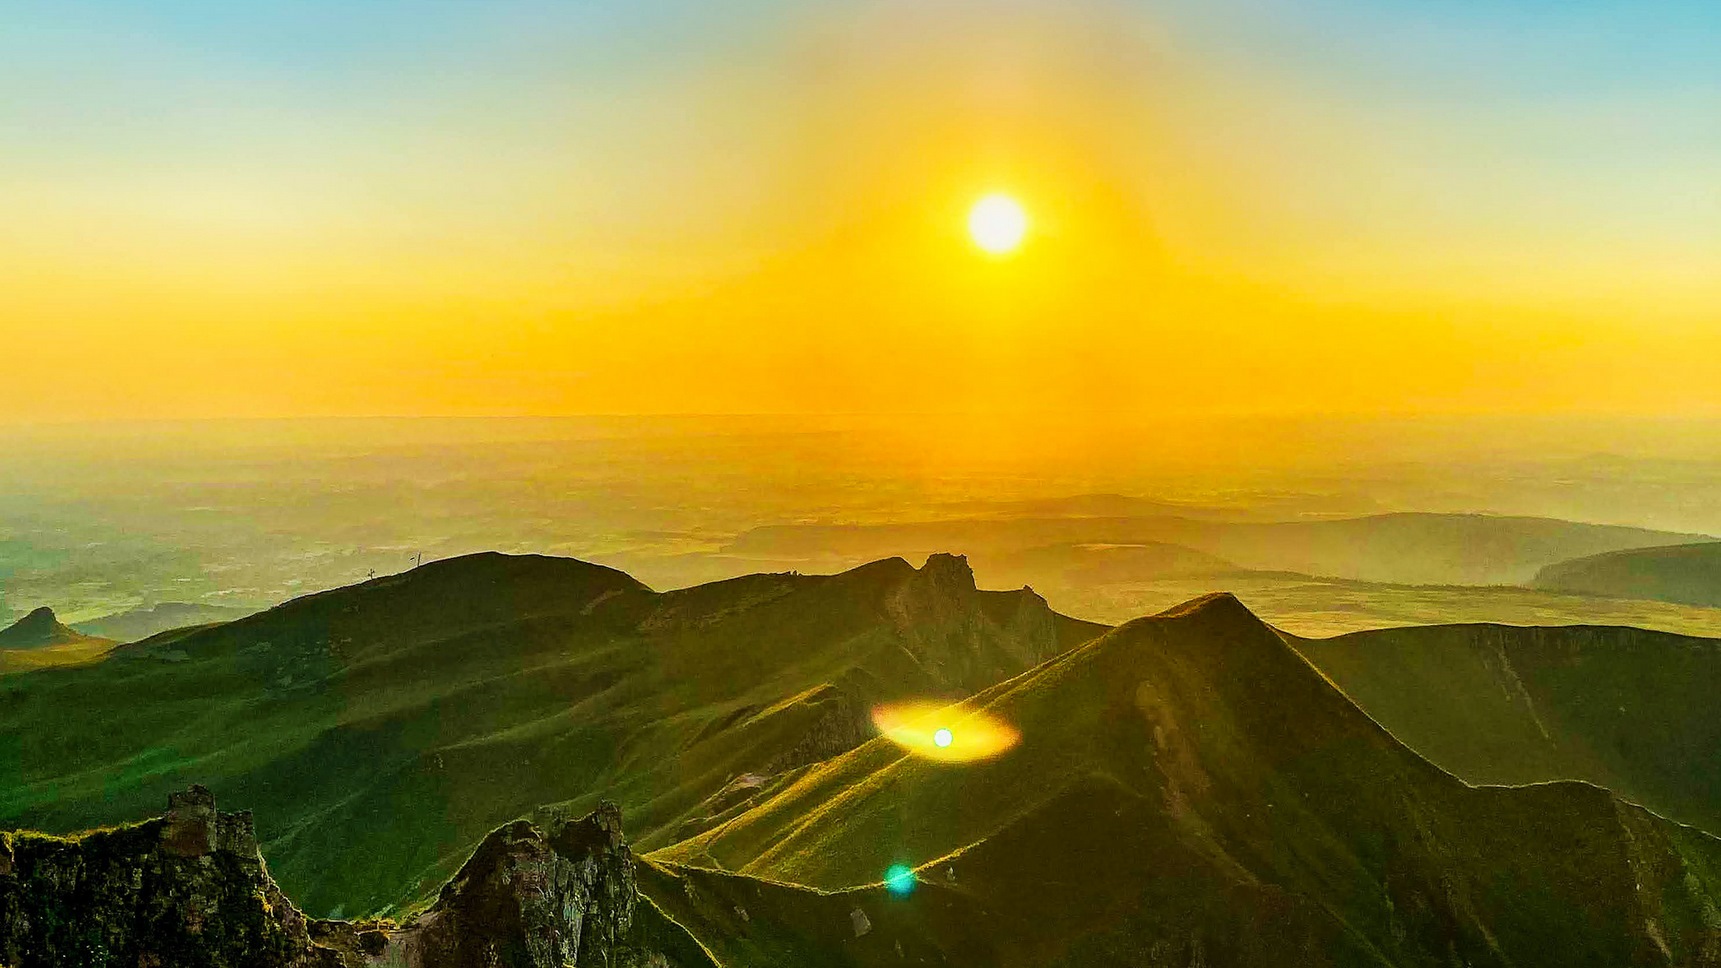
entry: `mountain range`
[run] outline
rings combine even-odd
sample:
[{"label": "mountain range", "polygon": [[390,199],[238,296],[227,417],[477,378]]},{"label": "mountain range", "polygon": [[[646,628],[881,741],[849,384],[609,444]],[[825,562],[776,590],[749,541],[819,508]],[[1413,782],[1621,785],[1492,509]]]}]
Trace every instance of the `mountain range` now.
[{"label": "mountain range", "polygon": [[[1282,635],[1229,595],[1211,595],[1113,629],[1060,616],[1032,591],[982,592],[963,558],[935,554],[920,569],[890,558],[835,575],[764,574],[660,594],[616,570],[567,559],[490,555],[454,559],[287,603],[260,614],[113,647],[95,665],[0,676],[0,823],[58,833],[137,819],[192,782],[256,812],[258,845],[285,894],[314,916],[390,915],[398,927],[427,910],[490,834],[525,816],[546,831],[613,800],[639,858],[634,873],[645,916],[681,942],[662,964],[1263,965],[1721,965],[1721,845],[1713,730],[1705,726],[1721,643],[1619,629],[1400,629],[1323,641]],[[1020,731],[1021,745],[993,759],[960,764],[923,756],[875,733],[873,707],[911,700],[950,703],[952,721],[983,713]]]}]

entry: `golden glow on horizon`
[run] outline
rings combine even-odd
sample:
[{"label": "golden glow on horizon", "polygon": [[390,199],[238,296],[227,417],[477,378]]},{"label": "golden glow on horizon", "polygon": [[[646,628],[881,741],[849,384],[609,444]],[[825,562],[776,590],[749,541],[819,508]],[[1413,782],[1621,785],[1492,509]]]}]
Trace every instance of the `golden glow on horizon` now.
[{"label": "golden glow on horizon", "polygon": [[1008,255],[1020,247],[1026,235],[1029,224],[1028,215],[1020,203],[1006,194],[992,193],[978,200],[970,210],[968,221],[969,234],[977,246],[989,254],[996,256]]},{"label": "golden glow on horizon", "polygon": [[1546,140],[1575,159],[1602,158],[1553,137],[1592,126],[1537,128],[1502,146],[1506,109],[1453,112],[1453,131],[1331,100],[1326,92],[1212,58],[1110,5],[889,4],[834,11],[725,55],[572,79],[562,55],[444,87],[435,73],[402,75],[346,113],[267,111],[277,78],[228,77],[233,60],[164,63],[142,98],[175,109],[142,130],[86,111],[125,90],[126,72],[56,72],[37,106],[69,124],[0,174],[0,336],[7,392],[0,421],[156,417],[658,413],[1082,414],[1076,423],[1175,413],[1721,412],[1712,361],[1721,353],[1721,246],[1693,199],[1709,169],[1693,162],[1664,190],[1600,164],[1566,170],[1527,151]]},{"label": "golden glow on horizon", "polygon": [[943,762],[971,762],[993,758],[1013,748],[1020,740],[1020,733],[1008,724],[982,711],[930,702],[918,702],[879,707],[873,711],[873,722],[882,735],[917,757]]}]

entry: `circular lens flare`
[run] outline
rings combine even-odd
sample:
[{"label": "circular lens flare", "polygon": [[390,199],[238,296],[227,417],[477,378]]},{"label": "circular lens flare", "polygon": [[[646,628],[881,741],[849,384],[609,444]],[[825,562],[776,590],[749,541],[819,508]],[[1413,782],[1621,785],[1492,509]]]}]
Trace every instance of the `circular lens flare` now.
[{"label": "circular lens flare", "polygon": [[917,882],[916,875],[912,868],[902,864],[896,864],[887,869],[883,882],[887,890],[894,894],[901,895],[906,895],[912,892]]},{"label": "circular lens flare", "polygon": [[1000,755],[1016,745],[1021,735],[1012,726],[983,711],[942,705],[934,702],[912,702],[880,707],[873,710],[873,721],[881,734],[916,757],[943,762],[970,762],[988,759]]}]

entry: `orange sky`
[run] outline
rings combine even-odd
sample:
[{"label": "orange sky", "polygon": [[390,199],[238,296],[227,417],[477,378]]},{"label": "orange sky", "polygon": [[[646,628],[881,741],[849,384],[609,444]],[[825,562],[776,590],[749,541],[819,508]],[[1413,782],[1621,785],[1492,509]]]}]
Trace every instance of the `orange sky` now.
[{"label": "orange sky", "polygon": [[[417,28],[448,33],[337,47],[258,50],[244,23],[120,22],[30,4],[23,21],[66,47],[31,46],[1,80],[31,96],[0,118],[0,341],[7,387],[0,419],[375,414],[904,411],[1173,412],[1721,411],[1721,221],[1713,173],[1721,136],[1688,99],[1694,78],[1576,77],[1557,90],[1527,78],[1538,57],[1581,56],[1583,32],[1470,17],[1445,27],[1468,63],[1372,8],[1351,24],[1368,42],[1347,48],[1314,22],[1270,32],[1242,0],[1208,9],[1100,4],[847,3],[814,15],[761,1],[706,30],[668,3],[644,5],[671,20],[536,23],[542,9]],[[962,233],[966,207],[989,190],[1017,196],[1034,219],[1026,247],[1009,259],[984,258]],[[1543,47],[1513,47],[1501,38],[1532,27]]]}]

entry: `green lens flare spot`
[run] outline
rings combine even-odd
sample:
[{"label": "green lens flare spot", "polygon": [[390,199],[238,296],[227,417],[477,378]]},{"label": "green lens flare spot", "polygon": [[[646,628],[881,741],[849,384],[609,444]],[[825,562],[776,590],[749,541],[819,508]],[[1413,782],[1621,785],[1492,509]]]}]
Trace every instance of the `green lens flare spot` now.
[{"label": "green lens flare spot", "polygon": [[884,879],[884,886],[892,893],[898,895],[906,895],[912,892],[917,882],[916,875],[912,868],[902,864],[898,864],[890,867],[886,872]]}]

